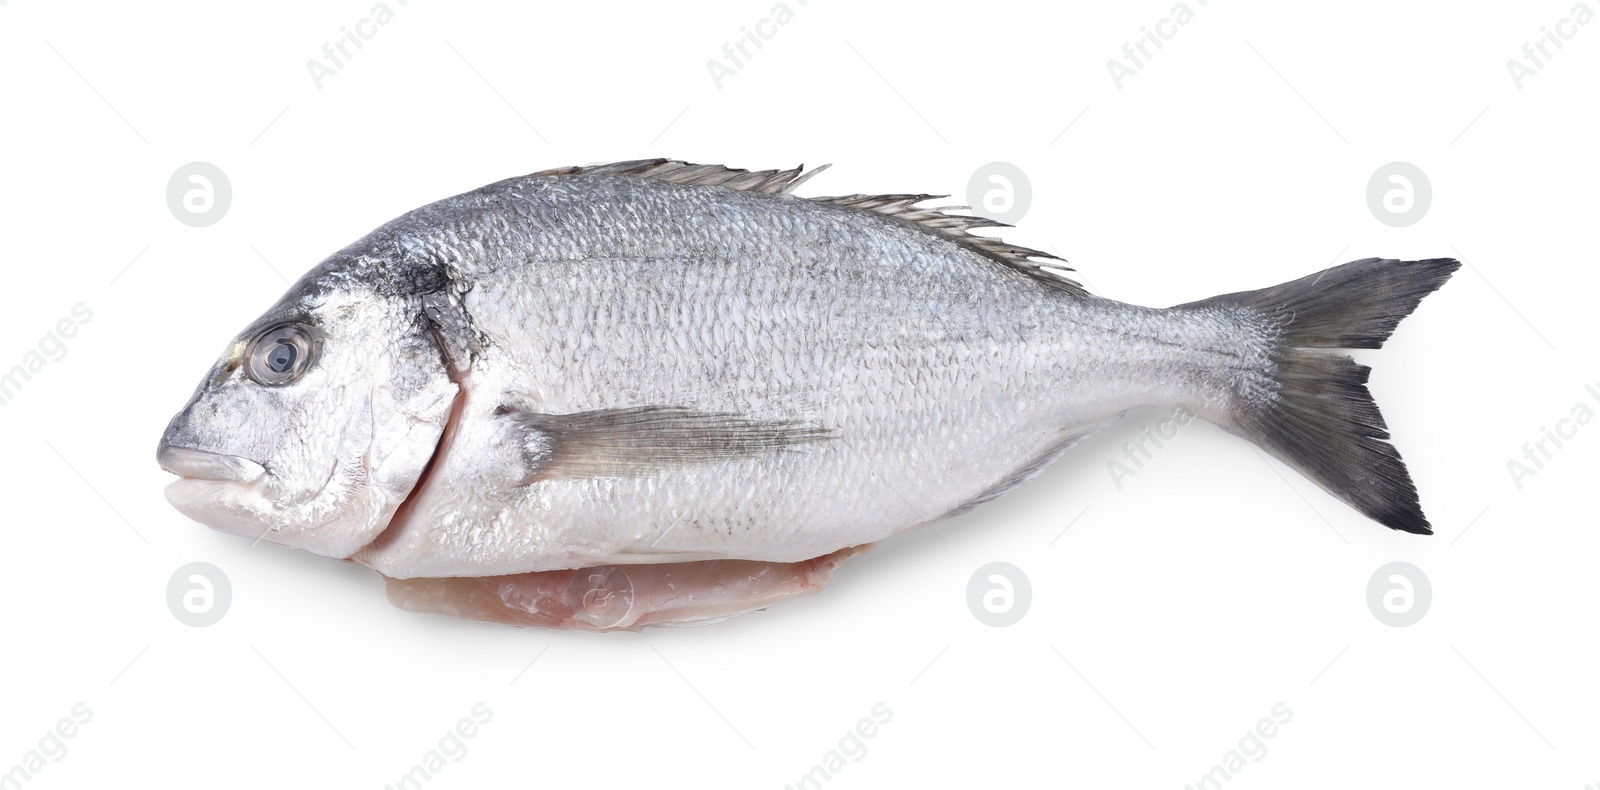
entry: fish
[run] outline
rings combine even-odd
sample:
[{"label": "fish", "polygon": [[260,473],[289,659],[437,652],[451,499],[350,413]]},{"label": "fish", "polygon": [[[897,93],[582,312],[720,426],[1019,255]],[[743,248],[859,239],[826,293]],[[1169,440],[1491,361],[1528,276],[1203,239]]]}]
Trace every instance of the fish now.
[{"label": "fish", "polygon": [[512,625],[606,631],[711,623],[820,591],[844,562],[885,540],[973,509],[1033,479],[1071,448],[1140,407],[1180,410],[1252,442],[1376,523],[1413,534],[1431,533],[1415,486],[1366,385],[1370,371],[1341,350],[1380,348],[1402,320],[1460,267],[1455,259],[1350,261],[1279,285],[1155,309],[1091,295],[1061,258],[972,231],[1002,224],[956,207],[928,207],[929,193],[800,197],[795,189],[828,167],[756,171],[657,159],[544,170],[443,199],[397,217],[317,264],[230,341],[161,436],[156,461],[179,478],[164,493],[181,514],[224,533],[366,565],[384,577],[389,600],[402,609]]}]

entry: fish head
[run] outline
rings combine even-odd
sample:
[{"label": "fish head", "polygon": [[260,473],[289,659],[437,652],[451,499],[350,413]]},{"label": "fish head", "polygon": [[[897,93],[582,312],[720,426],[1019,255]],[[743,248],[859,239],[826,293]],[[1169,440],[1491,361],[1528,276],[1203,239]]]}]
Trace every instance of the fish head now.
[{"label": "fish head", "polygon": [[166,487],[167,500],[183,514],[214,529],[333,557],[347,557],[379,535],[423,474],[437,447],[459,389],[451,378],[423,311],[409,298],[342,278],[331,284],[317,279],[315,269],[274,307],[232,340],[185,406],[169,423],[158,447],[158,463],[182,478]]}]

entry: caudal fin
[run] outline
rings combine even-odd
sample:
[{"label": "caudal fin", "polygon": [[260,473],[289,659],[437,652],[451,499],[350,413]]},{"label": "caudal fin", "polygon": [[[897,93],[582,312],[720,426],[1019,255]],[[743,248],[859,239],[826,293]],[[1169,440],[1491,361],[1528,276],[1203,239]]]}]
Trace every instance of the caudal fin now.
[{"label": "caudal fin", "polygon": [[1386,425],[1366,386],[1370,369],[1345,355],[1309,349],[1379,348],[1401,321],[1415,309],[1421,299],[1441,286],[1461,265],[1454,259],[1406,261],[1375,259],[1356,260],[1297,280],[1261,290],[1229,294],[1179,306],[1183,308],[1244,308],[1267,320],[1270,333],[1276,333],[1272,385],[1257,393],[1253,387],[1242,391],[1231,406],[1228,430],[1246,437],[1371,518],[1391,528],[1419,534],[1432,534],[1410,475],[1389,439]]}]

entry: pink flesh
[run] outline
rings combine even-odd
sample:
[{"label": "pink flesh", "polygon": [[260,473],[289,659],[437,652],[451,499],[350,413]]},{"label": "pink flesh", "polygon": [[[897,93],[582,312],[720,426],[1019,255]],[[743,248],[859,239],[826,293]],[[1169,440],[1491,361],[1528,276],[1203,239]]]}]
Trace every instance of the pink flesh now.
[{"label": "pink flesh", "polygon": [[717,621],[819,591],[830,581],[836,568],[846,559],[872,548],[870,543],[797,563],[728,560],[642,565],[611,566],[486,577],[386,579],[389,601],[407,611],[449,615],[477,621],[546,628],[597,631],[638,630],[647,625],[692,625]]}]

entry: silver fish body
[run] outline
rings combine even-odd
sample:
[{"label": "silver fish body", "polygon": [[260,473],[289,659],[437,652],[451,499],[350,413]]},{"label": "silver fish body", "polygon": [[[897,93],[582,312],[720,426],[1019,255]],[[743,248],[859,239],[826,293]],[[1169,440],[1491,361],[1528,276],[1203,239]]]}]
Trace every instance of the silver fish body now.
[{"label": "silver fish body", "polygon": [[1035,475],[1074,443],[1138,406],[1180,407],[1257,442],[1373,517],[1399,529],[1427,531],[1413,488],[1362,385],[1367,371],[1339,355],[1303,349],[1374,346],[1456,267],[1453,261],[1359,261],[1295,283],[1160,310],[1090,296],[1036,253],[964,232],[987,222],[917,207],[928,195],[809,199],[791,195],[800,171],[750,173],[657,160],[532,174],[440,201],[400,217],[321,263],[233,343],[163,439],[163,459],[204,452],[223,459],[190,465],[229,480],[180,481],[170,496],[180,510],[215,526],[363,563],[396,580],[525,575],[606,566],[749,561],[793,565],[888,538],[995,497]]}]

